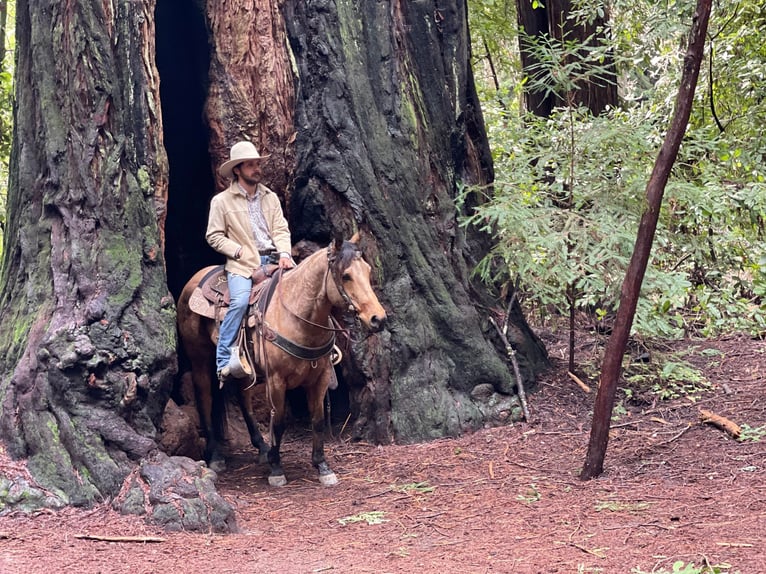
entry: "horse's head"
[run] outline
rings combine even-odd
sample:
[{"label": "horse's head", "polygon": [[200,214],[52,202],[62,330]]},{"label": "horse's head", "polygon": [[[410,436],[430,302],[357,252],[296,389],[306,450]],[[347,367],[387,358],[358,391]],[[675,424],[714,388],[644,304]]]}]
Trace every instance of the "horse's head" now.
[{"label": "horse's head", "polygon": [[358,245],[359,234],[355,234],[350,241],[338,242],[330,248],[330,269],[338,294],[341,299],[334,302],[335,306],[347,306],[354,311],[365,326],[372,331],[379,331],[383,326],[387,318],[386,312],[380,303],[371,286],[371,267],[363,258]]}]

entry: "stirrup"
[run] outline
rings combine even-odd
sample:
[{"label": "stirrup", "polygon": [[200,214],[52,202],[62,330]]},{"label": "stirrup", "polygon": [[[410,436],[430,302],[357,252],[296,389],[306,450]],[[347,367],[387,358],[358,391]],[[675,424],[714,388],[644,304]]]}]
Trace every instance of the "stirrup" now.
[{"label": "stirrup", "polygon": [[247,378],[252,378],[253,371],[248,359],[243,352],[240,351],[239,345],[235,345],[230,348],[231,354],[228,365],[224,369],[224,370],[228,369],[231,376],[238,379]]}]

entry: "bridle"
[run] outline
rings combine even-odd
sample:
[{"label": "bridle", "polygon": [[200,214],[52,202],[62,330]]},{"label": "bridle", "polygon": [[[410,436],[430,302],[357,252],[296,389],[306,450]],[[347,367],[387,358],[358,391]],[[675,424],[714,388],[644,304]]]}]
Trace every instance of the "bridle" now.
[{"label": "bridle", "polygon": [[[356,316],[360,312],[346,291],[343,286],[342,275],[340,268],[334,264],[338,254],[329,247],[328,246],[328,266],[325,278],[325,290],[327,290],[327,279],[331,274],[337,290],[348,307],[348,311],[353,312]],[[361,251],[355,248],[353,256],[353,260],[361,258]]]},{"label": "bridle", "polygon": [[[356,316],[359,314],[359,310],[351,298],[343,287],[342,277],[342,273],[339,266],[335,265],[338,257],[338,252],[333,249],[331,244],[327,249],[327,257],[328,263],[324,281],[325,292],[328,292],[328,281],[331,276],[336,289],[347,306],[349,311],[353,312]],[[342,333],[348,338],[349,334],[347,329],[341,327],[334,318],[330,315],[330,326],[324,326],[316,323],[298,314],[292,310],[286,305],[280,289],[282,268],[280,269],[278,279],[278,298],[283,309],[284,309],[294,317],[307,324],[317,328],[335,333]],[[353,259],[359,258],[361,254],[360,250],[354,249]]]}]

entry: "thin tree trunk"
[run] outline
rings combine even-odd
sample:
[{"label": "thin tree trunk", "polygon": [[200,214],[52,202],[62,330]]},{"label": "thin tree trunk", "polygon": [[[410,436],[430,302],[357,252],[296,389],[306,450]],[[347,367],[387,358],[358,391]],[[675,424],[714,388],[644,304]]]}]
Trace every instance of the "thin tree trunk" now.
[{"label": "thin tree trunk", "polygon": [[704,44],[711,8],[711,0],[699,0],[693,18],[688,49],[685,57],[682,76],[676,103],[676,109],[668,132],[661,148],[646,190],[647,208],[641,219],[634,251],[622,287],[619,307],[614,328],[607,345],[601,371],[600,385],[594,409],[593,421],[585,463],[580,477],[585,480],[598,476],[603,472],[603,464],[606,453],[610,423],[618,381],[621,373],[622,362],[636,308],[642,282],[648,263],[665,187],[689,120],[704,50]]},{"label": "thin tree trunk", "polygon": [[5,70],[5,65],[6,49],[5,45],[6,39],[6,34],[8,15],[8,3],[4,0],[0,0],[0,74]]}]

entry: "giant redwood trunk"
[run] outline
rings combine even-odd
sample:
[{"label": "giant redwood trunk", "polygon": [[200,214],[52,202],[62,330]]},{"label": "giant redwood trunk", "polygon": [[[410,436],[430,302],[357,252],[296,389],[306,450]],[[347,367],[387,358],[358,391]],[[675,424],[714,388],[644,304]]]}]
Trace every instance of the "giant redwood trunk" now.
[{"label": "giant redwood trunk", "polygon": [[[456,434],[518,415],[514,379],[485,317],[492,301],[485,289],[469,279],[472,265],[487,249],[487,238],[459,226],[453,201],[460,185],[492,181],[492,163],[471,73],[465,1],[257,0],[206,1],[156,0],[120,0],[111,4],[19,1],[19,105],[2,284],[2,437],[15,457],[27,457],[34,474],[78,502],[115,494],[136,461],[154,449],[160,415],[171,389],[176,354],[172,299],[194,270],[221,259],[203,243],[208,202],[223,184],[214,173],[235,140],[250,139],[267,155],[267,183],[283,198],[294,241],[326,244],[333,236],[362,231],[366,256],[375,269],[376,289],[391,318],[387,331],[368,337],[346,316],[352,339],[338,373],[341,384],[333,396],[335,416],[351,415],[355,436],[380,441],[411,441]],[[529,378],[546,363],[545,352],[515,307],[510,338],[518,349],[524,375]],[[167,220],[163,261],[163,222],[167,188]]]},{"label": "giant redwood trunk", "polygon": [[163,258],[162,225],[167,187],[167,169],[159,117],[159,80],[153,57],[153,2],[37,2],[17,1],[17,107],[3,259],[0,334],[0,433],[10,455],[25,458],[35,481],[67,503],[87,504],[116,492],[137,461],[155,449],[155,437],[176,369],[173,301],[167,289]]}]

